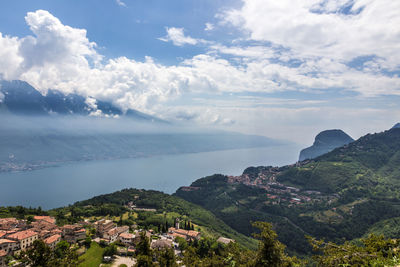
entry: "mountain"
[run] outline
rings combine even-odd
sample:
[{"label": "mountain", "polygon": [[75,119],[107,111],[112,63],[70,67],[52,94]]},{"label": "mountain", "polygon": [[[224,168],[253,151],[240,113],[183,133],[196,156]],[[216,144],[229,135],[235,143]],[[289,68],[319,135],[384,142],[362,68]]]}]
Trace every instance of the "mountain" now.
[{"label": "mountain", "polygon": [[400,128],[400,123],[398,123],[392,127],[392,129],[399,128]]},{"label": "mountain", "polygon": [[[400,215],[400,129],[393,129],[381,133],[365,135],[356,141],[313,159],[282,167],[263,166],[247,168],[240,177],[219,175],[202,178],[192,183],[190,187],[182,187],[176,191],[176,195],[210,210],[219,218],[238,232],[249,235],[253,232],[250,222],[260,220],[269,221],[273,224],[281,242],[285,243],[293,253],[308,254],[311,250],[305,238],[306,235],[336,242],[357,239],[380,228],[380,225],[394,225]],[[400,230],[385,231],[391,237]]]},{"label": "mountain", "polygon": [[299,161],[302,161],[308,159],[312,159],[329,152],[338,147],[340,147],[354,141],[351,137],[341,130],[327,130],[318,134],[315,138],[315,140],[312,146],[304,149],[300,152]]},{"label": "mountain", "polygon": [[48,90],[47,94],[43,95],[28,83],[23,81],[17,80],[10,81],[0,80],[0,93],[4,96],[2,102],[0,102],[0,112],[5,111],[12,114],[23,115],[47,115],[51,114],[66,115],[80,115],[86,116],[99,111],[106,116],[123,116],[141,121],[156,122],[167,123],[165,121],[150,115],[131,109],[124,114],[122,110],[108,102],[98,100],[94,100],[95,103],[90,105],[85,97],[75,94],[68,94],[66,95],[57,90]]}]

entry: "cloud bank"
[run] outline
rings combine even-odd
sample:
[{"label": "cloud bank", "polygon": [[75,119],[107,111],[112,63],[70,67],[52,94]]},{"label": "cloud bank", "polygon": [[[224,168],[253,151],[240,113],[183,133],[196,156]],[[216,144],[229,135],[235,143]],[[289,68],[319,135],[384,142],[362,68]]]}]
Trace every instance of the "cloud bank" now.
[{"label": "cloud bank", "polygon": [[[27,13],[25,20],[33,35],[21,38],[0,34],[0,72],[4,79],[20,79],[28,82],[45,94],[48,89],[57,89],[65,93],[77,93],[89,99],[93,98],[110,102],[124,110],[135,109],[164,118],[230,125],[238,120],[230,117],[235,104],[241,103],[242,99],[234,99],[228,112],[224,108],[199,104],[192,98],[199,96],[215,97],[232,94],[275,94],[293,92],[322,94],[334,89],[337,93],[352,93],[359,97],[400,96],[400,26],[400,2],[389,0],[305,0],[301,1],[244,0],[241,7],[224,11],[216,15],[217,22],[207,22],[205,30],[210,38],[215,31],[232,28],[241,34],[225,42],[193,37],[185,33],[184,28],[167,27],[165,36],[158,39],[179,46],[201,46],[205,52],[183,60],[175,65],[162,65],[149,56],[143,61],[122,57],[106,59],[100,54],[96,44],[88,39],[86,30],[74,28],[64,24],[46,10],[39,10]],[[178,100],[190,99],[191,105],[173,106]],[[252,101],[247,107],[257,110]]]}]

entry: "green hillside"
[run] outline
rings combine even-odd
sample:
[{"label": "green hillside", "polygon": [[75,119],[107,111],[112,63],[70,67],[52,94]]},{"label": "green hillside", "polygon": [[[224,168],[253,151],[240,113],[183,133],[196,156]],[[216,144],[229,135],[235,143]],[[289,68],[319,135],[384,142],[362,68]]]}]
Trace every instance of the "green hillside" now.
[{"label": "green hillside", "polygon": [[[66,213],[73,211],[75,216],[89,217],[90,216],[103,216],[110,215],[118,218],[128,210],[125,206],[128,202],[133,202],[139,210],[134,210],[136,217],[133,222],[146,227],[158,227],[158,225],[165,225],[166,220],[172,227],[175,217],[178,217],[189,220],[196,225],[196,229],[201,231],[205,235],[216,238],[223,236],[234,239],[240,244],[248,248],[253,249],[257,248],[257,241],[234,230],[209,211],[199,206],[177,197],[162,193],[158,191],[133,189],[126,189],[109,194],[101,195],[87,200],[78,202],[71,206],[54,210],[53,213],[62,212]],[[141,209],[150,209],[148,210],[140,210]]]},{"label": "green hillside", "polygon": [[[197,180],[191,185],[195,190],[190,191],[179,189],[176,195],[210,210],[219,218],[238,232],[248,235],[253,231],[250,221],[262,220],[272,222],[280,240],[293,252],[304,254],[310,252],[310,248],[304,236],[308,235],[337,242],[341,242],[358,238],[369,232],[377,232],[381,224],[393,223],[391,219],[400,216],[400,129],[394,129],[377,134],[369,134],[356,141],[313,160],[279,168],[267,167],[258,167],[248,168],[241,177],[231,177],[216,175]],[[395,238],[396,231],[391,231],[390,235]]]}]

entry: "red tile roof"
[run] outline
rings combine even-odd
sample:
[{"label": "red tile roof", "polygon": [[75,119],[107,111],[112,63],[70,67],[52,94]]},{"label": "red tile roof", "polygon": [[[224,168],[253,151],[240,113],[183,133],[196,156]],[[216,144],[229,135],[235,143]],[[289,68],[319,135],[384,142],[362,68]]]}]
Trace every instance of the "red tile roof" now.
[{"label": "red tile roof", "polygon": [[7,239],[0,239],[0,244],[9,243],[16,243],[16,241]]},{"label": "red tile roof", "polygon": [[56,234],[56,235],[51,236],[44,240],[45,243],[49,245],[50,244],[54,243],[55,242],[61,238],[61,235]]},{"label": "red tile roof", "polygon": [[0,250],[0,257],[5,257],[7,254],[7,252],[3,250]]},{"label": "red tile roof", "polygon": [[13,234],[9,236],[8,237],[8,238],[13,239],[21,240],[37,235],[39,235],[35,232],[30,230],[27,230],[19,232]]},{"label": "red tile roof", "polygon": [[41,220],[54,224],[56,221],[56,219],[52,217],[48,216],[34,216],[34,220],[38,221]]},{"label": "red tile roof", "polygon": [[122,237],[120,238],[131,239],[135,237],[135,235],[130,233],[122,233],[118,236]]}]

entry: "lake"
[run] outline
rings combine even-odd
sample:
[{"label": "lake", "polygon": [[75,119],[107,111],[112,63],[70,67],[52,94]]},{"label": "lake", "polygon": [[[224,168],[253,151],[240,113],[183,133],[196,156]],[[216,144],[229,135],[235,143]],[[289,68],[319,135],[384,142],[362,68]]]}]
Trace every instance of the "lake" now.
[{"label": "lake", "polygon": [[145,158],[138,158],[68,163],[58,166],[23,172],[16,172],[0,173],[0,206],[12,206],[19,205],[36,207],[40,206],[45,209],[49,209],[63,206],[101,194],[113,192],[125,188],[131,188],[152,189],[162,191],[166,193],[173,193],[181,186],[187,186],[196,179],[217,173],[229,175],[240,175],[246,167],[253,166],[268,165],[279,166],[293,163],[297,160],[300,147],[294,145],[218,151],[186,154],[157,156]]}]

